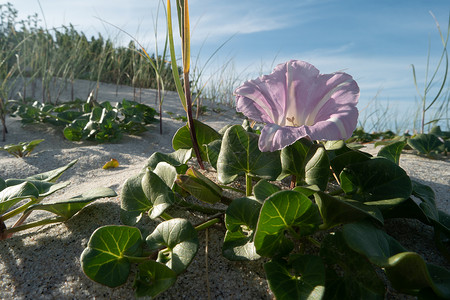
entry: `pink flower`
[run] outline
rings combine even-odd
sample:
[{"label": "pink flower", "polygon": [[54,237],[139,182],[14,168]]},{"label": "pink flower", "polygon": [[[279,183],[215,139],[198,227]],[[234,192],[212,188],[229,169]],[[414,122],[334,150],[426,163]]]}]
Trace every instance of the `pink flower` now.
[{"label": "pink flower", "polygon": [[259,147],[261,151],[277,151],[304,137],[308,137],[312,140],[337,140],[350,138],[357,124],[358,112],[356,107],[359,96],[359,87],[350,75],[342,72],[338,72],[331,74],[322,74],[312,65],[302,61],[292,60],[286,63],[278,65],[270,75],[266,75],[246,82],[235,90],[237,111],[241,112],[249,118],[266,124],[263,129],[259,141]]}]

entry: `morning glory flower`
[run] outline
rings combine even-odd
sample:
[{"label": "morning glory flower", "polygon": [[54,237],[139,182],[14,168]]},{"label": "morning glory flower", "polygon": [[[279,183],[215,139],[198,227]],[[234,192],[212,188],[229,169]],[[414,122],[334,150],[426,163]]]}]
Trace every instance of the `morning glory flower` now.
[{"label": "morning glory flower", "polygon": [[350,75],[343,72],[338,72],[330,74],[320,74],[319,70],[307,62],[296,60],[292,60],[277,66],[270,75],[265,75],[254,80],[247,81],[235,90],[237,111],[256,121],[265,123],[259,141],[259,147],[261,151],[276,151],[294,143],[301,138],[307,137],[313,140],[337,140],[350,138],[357,124],[358,112],[356,107],[359,96],[359,87]]}]

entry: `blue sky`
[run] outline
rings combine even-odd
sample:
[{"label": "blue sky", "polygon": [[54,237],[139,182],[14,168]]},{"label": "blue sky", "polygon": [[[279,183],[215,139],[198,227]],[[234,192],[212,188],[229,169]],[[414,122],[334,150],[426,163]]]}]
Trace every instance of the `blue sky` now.
[{"label": "blue sky", "polygon": [[[439,57],[442,46],[435,22],[429,12],[432,11],[446,34],[450,10],[450,2],[446,0],[380,0],[374,1],[362,0],[190,0],[192,38],[192,51],[194,58],[200,52],[200,64],[205,61],[223,42],[232,37],[214,58],[213,63],[209,65],[208,72],[214,72],[231,59],[235,72],[248,79],[261,73],[270,73],[273,66],[291,59],[305,60],[314,65],[324,74],[342,70],[355,77],[361,89],[360,110],[364,108],[376,94],[379,103],[389,103],[393,111],[413,111],[417,93],[414,86],[411,65],[415,65],[420,84],[424,79],[428,48],[431,47],[431,67]],[[127,43],[129,39],[112,27],[101,22],[98,18],[111,22],[133,35],[152,51],[154,43],[154,28],[158,1],[124,0],[40,0],[47,24],[49,28],[71,23],[90,36],[99,32],[119,42]],[[22,17],[36,12],[42,17],[38,1],[28,0],[15,0],[14,5]],[[158,31],[161,40],[164,36],[164,21],[160,15]]]}]

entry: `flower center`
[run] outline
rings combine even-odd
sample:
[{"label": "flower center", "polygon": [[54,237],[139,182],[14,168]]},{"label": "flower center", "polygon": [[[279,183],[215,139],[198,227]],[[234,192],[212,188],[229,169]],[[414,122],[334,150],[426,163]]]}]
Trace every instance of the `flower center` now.
[{"label": "flower center", "polygon": [[292,123],[292,125],[287,124],[288,126],[295,127],[299,127],[299,125],[295,123],[295,118],[294,116],[290,117],[292,118],[286,117],[286,119],[288,123]]}]

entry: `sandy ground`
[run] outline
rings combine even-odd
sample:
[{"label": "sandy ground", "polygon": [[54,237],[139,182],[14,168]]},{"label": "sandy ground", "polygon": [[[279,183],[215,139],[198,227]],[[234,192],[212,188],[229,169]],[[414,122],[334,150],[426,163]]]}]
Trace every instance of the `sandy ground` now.
[{"label": "sandy ground", "polygon": [[[96,201],[65,223],[46,226],[18,233],[12,238],[0,242],[0,299],[134,299],[132,275],[126,285],[113,289],[102,286],[88,279],[80,268],[79,257],[94,230],[103,225],[120,224],[119,215],[120,199],[116,197]],[[120,195],[121,187],[125,180],[140,171],[148,157],[154,152],[172,152],[171,141],[173,135],[184,123],[173,119],[168,113],[163,113],[163,135],[159,134],[158,124],[150,125],[148,131],[141,136],[125,136],[119,143],[97,144],[90,142],[72,142],[65,140],[61,132],[48,126],[37,124],[21,127],[20,119],[7,118],[8,133],[6,142],[1,145],[37,139],[46,139],[29,157],[17,159],[5,152],[0,152],[0,178],[22,178],[57,168],[75,159],[79,159],[78,163],[61,177],[60,181],[71,181],[70,186],[50,197],[48,201],[72,197],[92,188],[102,186],[111,187]],[[208,292],[212,299],[271,299],[260,262],[244,263],[230,262],[221,256],[221,246],[224,233],[222,229],[214,227],[209,230],[207,239],[204,232],[200,233],[200,251],[186,272],[180,276],[173,287],[161,295],[160,299],[208,299]],[[450,189],[450,160],[432,160],[405,153],[401,159],[401,165],[411,177],[429,185],[435,190],[439,208],[450,213],[449,195]],[[446,264],[433,246],[431,229],[416,222],[397,221],[388,223],[388,231],[402,242],[406,247],[419,252],[428,260],[442,265]],[[207,102],[208,111],[199,119],[218,130],[227,124],[238,124],[242,121],[232,108]],[[121,86],[116,96],[116,85],[101,84],[98,97],[99,101],[120,101],[125,98],[133,101],[133,88]],[[176,93],[167,93],[163,111],[184,115]],[[86,81],[77,81],[75,97],[85,98],[95,85]],[[138,100],[155,107],[155,90],[143,90]],[[115,169],[103,170],[101,166],[112,158],[117,159],[121,166]],[[70,90],[60,93],[60,99],[70,99]],[[148,221],[149,228],[155,225]]]}]

